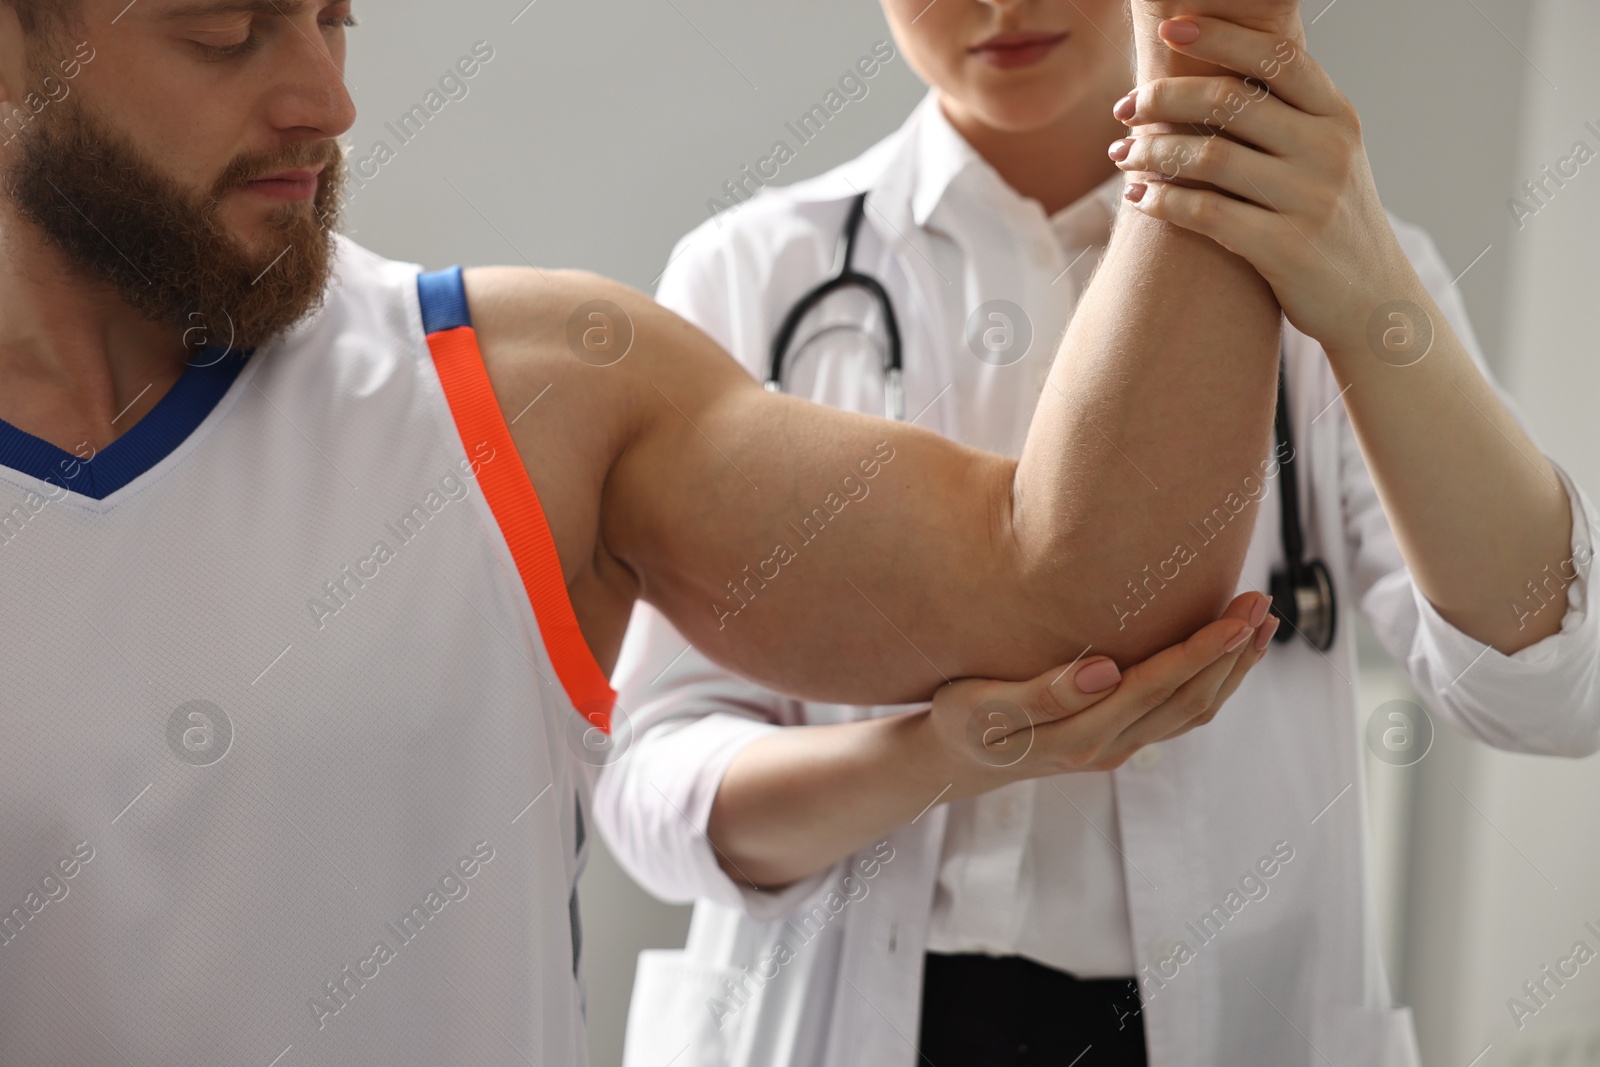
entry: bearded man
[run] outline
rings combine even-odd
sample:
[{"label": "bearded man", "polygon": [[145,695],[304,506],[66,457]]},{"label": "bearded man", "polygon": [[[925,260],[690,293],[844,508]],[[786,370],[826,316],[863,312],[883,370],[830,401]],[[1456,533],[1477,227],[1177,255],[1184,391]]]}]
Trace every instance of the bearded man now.
[{"label": "bearded man", "polygon": [[[1220,537],[1139,625],[1119,630],[1107,610],[1125,583],[1261,460],[1271,433],[1279,310],[1255,271],[1210,242],[1134,214],[1123,221],[1062,348],[1021,461],[985,455],[925,432],[765,393],[705,336],[637,294],[587,274],[500,269],[422,274],[336,237],[344,135],[355,116],[343,79],[350,0],[8,0],[0,5],[0,107],[27,114],[0,154],[0,589],[0,688],[7,736],[0,779],[0,1062],[8,1064],[581,1064],[581,959],[574,886],[584,852],[583,767],[599,737],[627,738],[607,680],[634,600],[646,598],[719,663],[807,698],[881,704],[936,699],[931,714],[956,731],[997,699],[1020,711],[1006,725],[1058,759],[1106,762],[1206,721],[1253,663],[1262,597],[1233,602],[1248,534]],[[821,508],[839,519],[769,580],[750,568],[782,554],[788,524]],[[1285,33],[1298,26],[1289,0],[1216,0],[1207,7]],[[872,479],[874,492],[841,516],[837,491]],[[1097,669],[1098,693],[1073,689],[1077,673],[1110,657],[1126,666]],[[1134,16],[1146,32],[1176,5],[1140,1]],[[1187,61],[1158,48],[1147,73],[1182,72]]]}]

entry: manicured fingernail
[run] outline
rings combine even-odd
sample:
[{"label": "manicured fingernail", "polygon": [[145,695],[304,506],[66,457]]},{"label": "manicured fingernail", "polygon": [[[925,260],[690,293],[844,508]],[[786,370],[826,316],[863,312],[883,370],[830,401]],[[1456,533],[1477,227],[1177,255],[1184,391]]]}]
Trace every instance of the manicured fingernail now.
[{"label": "manicured fingernail", "polygon": [[1254,629],[1249,626],[1244,626],[1225,646],[1224,650],[1227,652],[1232,652],[1241,648],[1250,637]]},{"label": "manicured fingernail", "polygon": [[1182,45],[1192,44],[1200,35],[1200,27],[1192,21],[1179,19],[1177,20],[1165,20],[1158,26],[1158,32],[1163,39],[1172,43]]},{"label": "manicured fingernail", "polygon": [[1252,611],[1249,624],[1253,627],[1260,627],[1270,608],[1272,601],[1270,596],[1262,596]]},{"label": "manicured fingernail", "polygon": [[1124,195],[1127,200],[1136,204],[1141,203],[1147,191],[1147,184],[1139,181],[1131,184],[1126,188]]},{"label": "manicured fingernail", "polygon": [[1102,659],[1082,667],[1077,673],[1074,680],[1078,689],[1085,694],[1094,694],[1110,689],[1120,681],[1121,675],[1115,663],[1109,659]]},{"label": "manicured fingernail", "polygon": [[1274,616],[1257,631],[1254,647],[1257,652],[1266,650],[1280,624],[1280,619]]},{"label": "manicured fingernail", "polygon": [[1133,142],[1128,139],[1121,139],[1113,142],[1109,147],[1108,154],[1112,161],[1120,163],[1128,157]]},{"label": "manicured fingernail", "polygon": [[1132,119],[1136,113],[1137,107],[1137,90],[1129,93],[1116,103],[1113,109],[1114,117],[1125,123]]}]

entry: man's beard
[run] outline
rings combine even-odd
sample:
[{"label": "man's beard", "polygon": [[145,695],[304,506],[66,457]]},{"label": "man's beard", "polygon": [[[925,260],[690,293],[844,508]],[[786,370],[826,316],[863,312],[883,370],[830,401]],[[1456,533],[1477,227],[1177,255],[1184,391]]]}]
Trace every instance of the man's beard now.
[{"label": "man's beard", "polygon": [[[131,142],[71,97],[49,106],[22,136],[18,158],[4,176],[7,194],[20,215],[40,228],[76,271],[110,286],[127,305],[147,320],[182,331],[185,346],[245,349],[267,344],[320,306],[328,283],[344,175],[342,151],[329,139],[236,158],[209,190],[196,196],[147,160]],[[312,203],[288,204],[271,214],[258,254],[225,230],[215,215],[225,194],[255,179],[319,163],[325,165]]]}]

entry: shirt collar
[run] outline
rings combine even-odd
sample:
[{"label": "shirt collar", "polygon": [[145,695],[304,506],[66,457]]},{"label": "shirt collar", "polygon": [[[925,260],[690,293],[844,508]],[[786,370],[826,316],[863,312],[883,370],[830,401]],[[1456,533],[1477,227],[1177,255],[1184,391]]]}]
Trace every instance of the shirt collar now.
[{"label": "shirt collar", "polygon": [[915,117],[915,175],[911,201],[913,220],[919,227],[924,226],[955,180],[970,168],[991,168],[951,124],[939,104],[937,90],[931,90],[919,105]]},{"label": "shirt collar", "polygon": [[[920,227],[924,226],[955,183],[970,169],[985,175],[995,195],[1008,196],[1021,203],[1025,199],[1012,190],[951,124],[939,104],[937,90],[930,90],[907,123],[913,142],[915,176],[911,192],[912,219]],[[1065,247],[1084,247],[1107,244],[1126,178],[1116,173],[1100,185],[1047,220]]]},{"label": "shirt collar", "polygon": [[1064,248],[1073,248],[1106,245],[1109,241],[1113,224],[1123,197],[1126,179],[1119,173],[1112,176],[1078,200],[1056,212],[1050,219],[1050,224]]}]

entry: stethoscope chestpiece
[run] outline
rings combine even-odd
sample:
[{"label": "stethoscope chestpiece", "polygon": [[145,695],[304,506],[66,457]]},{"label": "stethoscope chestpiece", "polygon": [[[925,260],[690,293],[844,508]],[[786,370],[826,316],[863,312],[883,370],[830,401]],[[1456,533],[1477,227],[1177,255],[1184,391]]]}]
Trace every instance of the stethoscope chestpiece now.
[{"label": "stethoscope chestpiece", "polygon": [[1273,601],[1272,611],[1284,622],[1274,636],[1276,642],[1288,642],[1301,635],[1313,648],[1326,653],[1334,644],[1337,634],[1337,604],[1330,572],[1322,560],[1310,560],[1299,563],[1298,575],[1292,580],[1288,570],[1276,570],[1271,575],[1270,590]]}]

